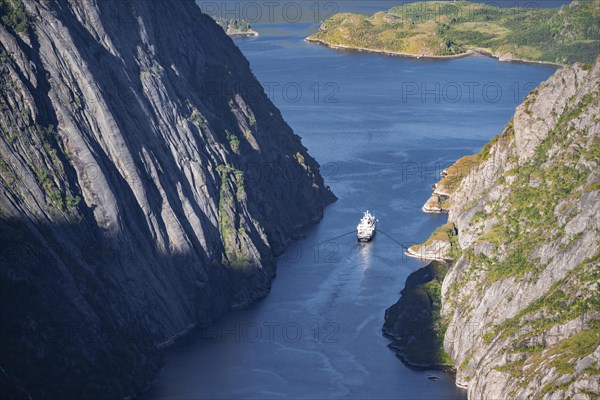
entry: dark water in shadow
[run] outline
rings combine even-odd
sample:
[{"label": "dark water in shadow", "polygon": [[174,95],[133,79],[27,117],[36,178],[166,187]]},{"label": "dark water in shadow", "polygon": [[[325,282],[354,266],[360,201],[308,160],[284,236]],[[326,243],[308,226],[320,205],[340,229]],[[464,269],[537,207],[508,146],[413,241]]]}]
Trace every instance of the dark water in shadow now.
[{"label": "dark water in shadow", "polygon": [[[494,135],[501,131],[526,93],[553,73],[553,67],[503,63],[481,56],[443,62],[337,52],[301,41],[317,26],[310,24],[256,26],[263,36],[236,42],[250,60],[254,72],[265,87],[272,89],[272,98],[314,157],[321,163],[323,175],[340,200],[328,208],[323,222],[306,230],[306,238],[296,243],[279,260],[278,275],[270,295],[249,309],[232,313],[216,326],[194,335],[168,352],[166,364],[146,398],[320,398],[435,399],[462,399],[465,393],[458,390],[449,376],[437,371],[416,371],[406,368],[386,346],[389,341],[380,335],[385,309],[396,301],[408,275],[423,265],[403,255],[403,246],[425,240],[434,228],[445,221],[445,216],[426,216],[419,209],[430,193],[430,185],[438,179],[440,171],[459,157],[475,152]],[[380,232],[370,244],[357,244],[354,229],[364,209],[370,209],[380,220]]]}]

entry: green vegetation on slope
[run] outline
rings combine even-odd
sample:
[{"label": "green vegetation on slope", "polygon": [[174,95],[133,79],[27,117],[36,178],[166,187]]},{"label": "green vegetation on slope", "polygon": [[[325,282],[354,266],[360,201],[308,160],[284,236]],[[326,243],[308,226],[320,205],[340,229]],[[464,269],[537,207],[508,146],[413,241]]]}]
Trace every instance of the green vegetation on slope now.
[{"label": "green vegetation on slope", "polygon": [[478,166],[480,161],[478,155],[469,155],[461,158],[445,170],[445,175],[436,186],[436,192],[450,194],[456,191],[460,185],[464,177],[470,173],[472,169]]},{"label": "green vegetation on slope", "polygon": [[[600,322],[595,312],[600,309],[600,253],[589,246],[590,233],[598,235],[599,231],[590,225],[568,223],[595,204],[590,192],[598,190],[598,171],[600,167],[600,143],[591,124],[598,122],[596,110],[600,94],[596,86],[591,86],[587,95],[576,94],[569,98],[561,114],[550,112],[557,120],[554,126],[526,159],[517,159],[514,126],[510,123],[503,133],[478,153],[480,162],[501,155],[506,156],[506,165],[495,178],[495,187],[487,189],[473,204],[481,207],[472,215],[465,232],[479,236],[473,244],[463,249],[462,271],[449,286],[444,301],[453,309],[472,321],[477,293],[461,290],[468,284],[476,283],[478,290],[486,290],[492,285],[505,281],[495,288],[534,282],[540,287],[547,281],[551,282],[536,299],[507,319],[497,322],[490,317],[483,326],[482,344],[484,349],[498,349],[507,356],[491,366],[496,370],[510,375],[513,386],[508,397],[516,397],[518,392],[543,376],[562,377],[544,381],[530,398],[541,398],[550,393],[576,393],[578,382],[597,379],[586,375],[597,375],[600,370],[597,363],[580,363],[600,346]],[[548,276],[548,265],[555,269],[557,257],[565,259],[582,251],[590,256],[560,277]],[[459,371],[467,381],[473,377],[474,365],[469,363],[475,353],[481,363],[481,346],[461,359]],[[527,105],[537,101],[538,91],[534,90],[524,102],[524,112],[532,117]],[[509,304],[519,292],[508,293],[506,300]],[[469,206],[465,206],[458,214],[465,216]],[[547,340],[558,334],[560,341]],[[487,309],[485,315],[496,310]]]},{"label": "green vegetation on slope", "polygon": [[[588,325],[587,329],[565,338],[547,348],[542,345],[524,346],[518,348],[512,353],[520,353],[524,357],[497,367],[496,370],[509,373],[516,379],[520,380],[519,387],[523,387],[526,382],[537,374],[542,374],[551,369],[563,376],[567,375],[566,379],[558,381],[551,381],[543,386],[539,394],[535,398],[540,398],[549,393],[567,389],[576,379],[571,375],[576,372],[575,365],[577,361],[589,356],[593,353],[600,344],[600,320],[591,320]],[[599,369],[592,366],[585,369],[581,373],[589,375],[598,375]],[[598,393],[590,393],[594,399]]]},{"label": "green vegetation on slope", "polygon": [[0,21],[4,27],[10,30],[13,30],[18,33],[23,32],[28,28],[28,17],[21,1],[19,0],[0,0]]},{"label": "green vegetation on slope", "polygon": [[[73,194],[78,189],[64,185],[63,181],[66,163],[71,156],[57,132],[55,126],[51,123],[45,126],[33,122],[29,108],[25,105],[21,112],[16,112],[14,118],[0,118],[0,139],[4,138],[13,149],[28,149],[27,159],[31,160],[31,167],[40,188],[45,196],[46,203],[45,207],[47,212],[52,216],[61,215],[68,218],[79,219],[78,210],[81,200],[81,196]],[[12,62],[10,58],[2,60],[8,64],[0,66],[0,107],[4,112],[10,110],[11,104],[7,99],[19,99],[24,97],[23,86],[10,76],[10,69],[7,65]],[[10,21],[9,28],[17,30],[21,29],[18,20],[25,23],[23,30],[27,28],[27,18],[21,2],[9,0],[0,0],[0,18],[3,22]],[[0,182],[3,182],[19,196],[21,179],[19,170],[0,154]],[[30,147],[22,145],[31,141],[36,145],[29,151]],[[12,10],[10,14],[5,14],[8,10]],[[1,209],[0,214],[5,214]],[[8,111],[5,115],[10,116]]]},{"label": "green vegetation on slope", "polygon": [[371,16],[348,13],[337,13],[322,23],[321,30],[308,39],[323,42],[329,45],[358,48],[417,56],[454,56],[464,54],[469,50],[482,50],[505,58],[565,64],[576,62],[593,62],[600,46],[600,3],[592,1],[574,2],[570,5],[559,8],[502,8],[464,1],[456,2],[438,2],[413,3],[393,8],[387,13],[377,13]]},{"label": "green vegetation on slope", "polygon": [[454,258],[456,249],[459,248],[456,235],[456,228],[453,222],[449,222],[437,228],[424,243],[411,246],[409,250],[418,253],[423,248],[430,248],[440,242],[446,242],[450,245],[450,249],[442,254],[442,247],[433,247],[432,250],[438,252],[438,256],[447,259]]},{"label": "green vegetation on slope", "polygon": [[395,339],[392,348],[396,349],[399,357],[410,366],[422,367],[426,366],[443,368],[453,366],[453,361],[443,349],[443,341],[446,325],[440,315],[441,307],[441,284],[448,270],[448,265],[435,261],[425,267],[414,272],[408,277],[400,300],[386,311],[386,319],[384,327],[384,332]]},{"label": "green vegetation on slope", "polygon": [[[591,172],[589,165],[580,161],[599,162],[592,154],[598,151],[600,141],[595,141],[586,150],[587,132],[578,131],[571,122],[589,107],[597,99],[598,92],[586,96],[575,105],[572,99],[555,127],[538,147],[532,160],[506,172],[513,176],[512,184],[507,187],[508,197],[501,203],[495,204],[490,214],[495,216],[501,223],[479,238],[481,240],[501,244],[505,247],[503,259],[493,258],[487,262],[484,255],[477,255],[474,263],[486,264],[488,284],[510,276],[523,276],[528,273],[538,273],[544,266],[532,259],[532,252],[544,243],[561,239],[564,235],[564,225],[559,224],[558,216],[562,214],[558,208],[561,203],[570,204],[580,197]],[[584,150],[572,151],[574,145]],[[548,157],[552,153],[552,160]]]},{"label": "green vegetation on slope", "polygon": [[[242,247],[242,242],[246,236],[246,232],[239,219],[236,215],[237,202],[246,196],[244,184],[244,173],[228,165],[220,165],[217,167],[221,180],[219,207],[220,230],[226,254],[227,260],[232,267],[239,269],[244,268],[248,263]],[[235,186],[235,192],[232,190]]]},{"label": "green vegetation on slope", "polygon": [[[600,279],[600,252],[593,257],[587,259],[568,273],[566,277],[554,283],[545,295],[532,303],[513,317],[496,326],[483,339],[488,342],[498,336],[505,339],[521,332],[520,339],[524,340],[537,335],[558,324],[562,324],[580,317],[587,312],[600,309],[600,287],[593,288]],[[581,291],[578,296],[569,295]],[[592,290],[584,289],[591,286]],[[517,352],[521,349],[517,348]]]},{"label": "green vegetation on slope", "polygon": [[[596,140],[586,147],[589,134],[576,128],[572,121],[594,104],[600,94],[596,91],[585,96],[578,102],[570,99],[556,126],[540,144],[531,160],[505,172],[505,176],[499,177],[499,182],[507,196],[503,200],[488,204],[492,207],[491,212],[479,211],[473,217],[470,224],[477,224],[492,216],[498,221],[491,229],[479,236],[476,245],[485,242],[495,248],[494,255],[475,252],[473,248],[465,249],[464,255],[470,262],[470,269],[450,287],[451,298],[455,298],[463,282],[472,278],[473,273],[484,272],[483,284],[488,286],[497,281],[510,277],[535,279],[545,267],[532,254],[541,244],[563,240],[565,222],[559,225],[559,216],[586,191],[594,190],[594,184],[587,185],[591,172],[590,163],[599,163],[600,141]],[[493,139],[491,143],[514,140],[514,131],[511,121],[502,134]],[[478,155],[470,157],[481,162],[489,157],[490,146],[486,145]],[[564,250],[581,237],[581,233],[561,245]],[[511,184],[506,184],[507,176],[511,176]]]},{"label": "green vegetation on slope", "polygon": [[[509,397],[517,397],[525,389],[534,391],[530,398],[542,398],[550,393],[567,398],[585,382],[597,379],[600,369],[592,354],[600,345],[600,322],[596,313],[600,308],[600,252],[590,244],[600,232],[582,219],[597,203],[592,192],[599,191],[598,172],[600,168],[600,143],[595,130],[598,120],[597,112],[600,95],[597,84],[585,82],[586,95],[580,90],[567,99],[564,109],[548,112],[553,118],[536,117],[554,126],[537,139],[542,140],[523,157],[516,139],[527,140],[527,134],[537,134],[523,127],[523,122],[528,123],[548,100],[541,97],[547,88],[532,91],[517,114],[520,129],[516,135],[513,121],[475,156],[465,157],[446,170],[449,174],[438,183],[455,203],[451,211],[467,245],[463,249],[453,246],[454,260],[460,260],[445,293],[444,300],[452,322],[478,323],[481,330],[473,339],[473,347],[465,353],[457,352],[458,373],[464,383],[482,377],[474,371],[488,366],[507,375],[511,385]],[[521,289],[528,290],[533,287],[540,291],[532,302],[503,318],[503,311],[513,308],[513,301],[521,302]],[[485,167],[494,164],[498,167],[483,188],[471,195],[471,182],[476,190]],[[488,307],[482,305],[489,293],[500,295],[499,302]],[[443,240],[444,226],[432,234],[432,239]],[[582,253],[588,256],[576,266],[569,257],[579,257]],[[580,64],[569,69],[589,71],[594,67]],[[476,168],[471,181],[462,183],[471,168]],[[562,81],[565,86],[568,75],[565,71]],[[502,357],[483,358],[494,353]],[[568,265],[561,271],[558,262]],[[520,290],[505,290],[513,285]],[[533,389],[532,381],[538,383],[537,389]],[[462,165],[469,159],[468,169]],[[448,348],[456,353],[457,346]],[[448,231],[448,241],[454,238]],[[593,75],[588,75],[589,79],[598,79]]]}]

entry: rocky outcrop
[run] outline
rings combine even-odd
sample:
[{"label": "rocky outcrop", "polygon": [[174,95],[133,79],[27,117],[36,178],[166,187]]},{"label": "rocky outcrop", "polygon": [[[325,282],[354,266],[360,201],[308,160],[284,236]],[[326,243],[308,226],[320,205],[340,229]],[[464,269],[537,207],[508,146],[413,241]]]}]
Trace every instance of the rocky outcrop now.
[{"label": "rocky outcrop", "polygon": [[0,392],[12,397],[51,398],[121,398],[141,390],[160,364],[160,349],[193,327],[216,318],[230,308],[243,306],[266,294],[275,273],[274,255],[282,251],[297,228],[319,220],[325,205],[335,199],[319,175],[319,167],[267,97],[240,51],[211,18],[202,14],[194,1],[0,0],[4,15],[0,27],[0,243],[0,299],[1,305]]},{"label": "rocky outcrop", "polygon": [[251,28],[250,24],[247,20],[216,18],[216,22],[223,28],[227,35],[233,38],[239,38],[258,37],[259,33]]},{"label": "rocky outcrop", "polygon": [[[427,254],[429,259],[440,259],[440,250],[454,261],[443,281],[441,292],[442,309],[437,328],[430,331],[444,341],[444,349],[428,353],[428,360],[442,360],[446,353],[455,361],[458,385],[466,388],[471,399],[523,398],[542,399],[594,399],[600,396],[599,374],[600,370],[600,237],[600,112],[600,57],[593,66],[578,64],[561,69],[529,95],[501,134],[484,147],[479,154],[462,158],[444,172],[424,210],[449,213],[449,223],[435,231],[426,243],[411,247],[413,254]],[[398,304],[387,310],[384,331],[396,341],[403,343],[398,348],[406,362],[407,349],[401,327],[424,315],[432,315],[436,302],[410,302],[415,285],[407,280],[407,288]],[[425,268],[414,274],[429,276]]]},{"label": "rocky outcrop", "polygon": [[427,241],[421,244],[417,244],[410,247],[405,251],[405,255],[423,260],[436,260],[444,263],[448,263],[452,261],[453,251],[458,245],[456,242],[456,230],[453,224],[451,222],[437,228]]},{"label": "rocky outcrop", "polygon": [[448,264],[439,262],[432,263],[410,274],[402,291],[400,300],[395,304],[386,310],[383,334],[393,340],[389,346],[404,363],[412,368],[423,369],[439,369],[447,371],[454,371],[453,362],[443,349],[444,324],[440,317],[441,309],[441,284],[448,269]]},{"label": "rocky outcrop", "polygon": [[470,155],[461,158],[451,166],[441,172],[442,179],[431,188],[435,189],[430,197],[423,206],[422,210],[427,213],[448,213],[452,204],[450,200],[451,195],[455,192],[464,177],[475,167],[479,164],[479,155]]},{"label": "rocky outcrop", "polygon": [[547,81],[534,90],[517,109],[514,117],[501,134],[470,159],[473,163],[445,195],[449,220],[456,227],[459,247],[442,287],[442,318],[445,323],[444,348],[457,364],[457,384],[468,389],[469,399],[515,398],[564,399],[570,398],[591,399],[600,395],[598,376],[600,365],[600,222],[598,205],[600,200],[600,58],[593,66],[578,64],[560,69]]}]

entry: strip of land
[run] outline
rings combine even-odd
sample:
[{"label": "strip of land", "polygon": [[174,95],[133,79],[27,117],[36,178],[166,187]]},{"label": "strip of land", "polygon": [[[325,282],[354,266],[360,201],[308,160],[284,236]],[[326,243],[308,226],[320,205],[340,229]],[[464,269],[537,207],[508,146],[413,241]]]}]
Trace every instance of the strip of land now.
[{"label": "strip of land", "polygon": [[349,13],[338,13],[323,22],[318,32],[306,40],[338,49],[364,51],[400,56],[422,58],[458,58],[478,53],[495,57],[502,61],[519,61],[562,65],[577,62],[593,63],[600,50],[600,2],[577,1],[559,8],[502,8],[464,1],[456,2],[437,1],[406,4],[371,16]]}]

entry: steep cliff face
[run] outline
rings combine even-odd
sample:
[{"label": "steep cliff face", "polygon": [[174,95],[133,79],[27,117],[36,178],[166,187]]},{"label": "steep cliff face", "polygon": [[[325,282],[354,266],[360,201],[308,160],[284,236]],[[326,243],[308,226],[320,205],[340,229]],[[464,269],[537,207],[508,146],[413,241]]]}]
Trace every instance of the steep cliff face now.
[{"label": "steep cliff face", "polygon": [[441,309],[441,285],[449,267],[447,263],[434,261],[428,265],[410,274],[407,279],[399,301],[386,310],[383,331],[384,335],[392,340],[389,346],[404,363],[411,367],[451,371],[455,368],[453,361],[443,349],[443,322],[440,317]]},{"label": "steep cliff face", "polygon": [[0,27],[0,241],[0,291],[2,338],[0,349],[0,392],[37,397],[122,397],[141,389],[158,366],[160,348],[191,328],[267,294],[275,272],[274,255],[283,250],[296,229],[321,218],[323,207],[335,199],[319,175],[319,168],[264,93],[240,51],[212,19],[202,14],[193,0],[162,1],[110,0],[0,0],[3,15]]},{"label": "steep cliff face", "polygon": [[579,64],[561,69],[528,96],[502,134],[483,148],[480,154],[471,157],[467,167],[463,168],[464,158],[452,167],[458,170],[453,185],[447,185],[447,175],[439,182],[451,187],[440,205],[438,192],[427,203],[429,209],[447,212],[458,233],[458,244],[444,250],[444,257],[452,250],[454,262],[442,284],[442,314],[445,349],[457,364],[457,383],[468,388],[469,397],[475,399],[488,398],[591,399],[600,396],[600,209],[600,57],[594,65]]}]

